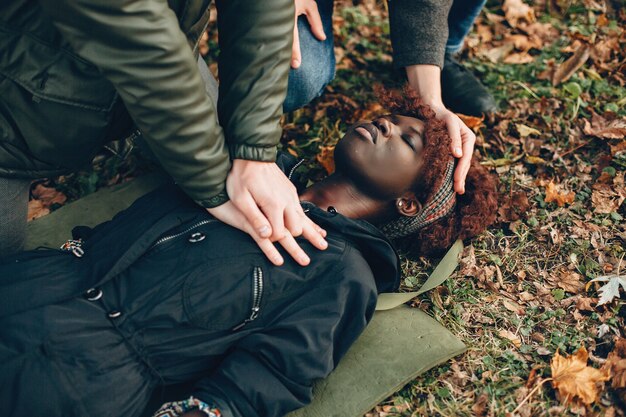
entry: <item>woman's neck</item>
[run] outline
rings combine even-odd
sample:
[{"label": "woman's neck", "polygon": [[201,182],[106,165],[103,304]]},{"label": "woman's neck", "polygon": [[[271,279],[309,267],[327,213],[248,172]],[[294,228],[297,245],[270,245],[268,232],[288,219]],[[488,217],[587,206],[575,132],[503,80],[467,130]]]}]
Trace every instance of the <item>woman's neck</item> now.
[{"label": "woman's neck", "polygon": [[308,201],[325,210],[332,206],[340,213],[345,216],[351,218],[369,220],[378,220],[389,217],[390,213],[393,208],[392,202],[378,200],[368,196],[359,190],[350,179],[340,173],[335,173],[304,190],[300,196],[300,200]]}]

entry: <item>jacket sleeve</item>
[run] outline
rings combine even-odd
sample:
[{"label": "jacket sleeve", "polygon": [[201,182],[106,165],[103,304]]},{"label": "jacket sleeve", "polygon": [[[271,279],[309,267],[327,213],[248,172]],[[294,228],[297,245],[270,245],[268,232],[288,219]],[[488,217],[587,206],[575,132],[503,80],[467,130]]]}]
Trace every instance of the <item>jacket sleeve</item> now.
[{"label": "jacket sleeve", "polygon": [[294,0],[217,0],[220,53],[219,66],[220,89],[218,106],[220,123],[223,127],[230,152],[231,158],[264,161],[275,161],[277,146],[281,135],[280,118],[282,114],[282,107],[286,94],[293,33],[294,15]]},{"label": "jacket sleeve", "polygon": [[448,36],[448,14],[453,0],[389,0],[389,12],[391,39],[393,50],[394,65],[399,68],[419,64],[429,64],[443,67],[445,48]]},{"label": "jacket sleeve", "polygon": [[217,206],[228,200],[224,188],[230,162],[222,130],[218,124],[216,109],[206,94],[193,53],[179,27],[177,18],[165,0],[39,0],[44,9],[76,53],[94,64],[114,86],[149,145],[163,166],[188,195],[205,207]]}]

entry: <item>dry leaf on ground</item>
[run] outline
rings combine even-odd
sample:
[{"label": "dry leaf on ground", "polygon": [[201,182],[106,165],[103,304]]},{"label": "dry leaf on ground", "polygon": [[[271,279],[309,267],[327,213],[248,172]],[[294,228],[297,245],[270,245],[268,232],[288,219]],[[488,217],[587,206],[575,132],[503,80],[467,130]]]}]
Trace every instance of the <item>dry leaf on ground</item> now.
[{"label": "dry leaf on ground", "polygon": [[325,170],[328,174],[332,174],[335,170],[334,155],[334,150],[335,146],[320,146],[320,152],[316,155],[316,159]]},{"label": "dry leaf on ground", "polygon": [[573,202],[575,198],[575,193],[571,192],[559,191],[558,187],[551,181],[546,187],[546,196],[544,201],[547,203],[554,202],[560,207],[562,207]]},{"label": "dry leaf on ground", "polygon": [[626,290],[626,275],[615,275],[611,275],[601,276],[593,279],[586,285],[590,286],[589,285],[594,282],[606,282],[606,284],[602,286],[598,289],[598,293],[600,294],[600,298],[597,305],[599,306],[611,302],[615,298],[620,298],[619,291],[620,284],[625,292]]},{"label": "dry leaf on ground", "polygon": [[44,216],[50,213],[49,208],[45,207],[41,200],[31,200],[28,204],[28,209],[27,220],[30,221]]},{"label": "dry leaf on ground", "polygon": [[511,26],[515,28],[519,26],[522,22],[529,23],[533,23],[536,19],[534,11],[530,6],[526,4],[521,0],[505,0],[502,7],[507,21]]},{"label": "dry leaf on ground", "polygon": [[610,121],[593,112],[591,122],[585,118],[583,132],[587,135],[605,139],[624,139],[626,136],[626,118],[615,119]]},{"label": "dry leaf on ground", "polygon": [[589,405],[596,401],[599,395],[598,385],[603,382],[609,380],[610,374],[609,369],[598,369],[587,366],[588,353],[585,347],[581,347],[575,354],[567,357],[561,356],[557,351],[551,361],[552,381],[553,386],[558,392],[560,401],[564,404],[572,403]]},{"label": "dry leaf on ground", "polygon": [[613,351],[608,356],[606,366],[611,372],[611,388],[626,388],[626,338],[619,338],[616,342]]},{"label": "dry leaf on ground", "polygon": [[583,44],[576,50],[574,54],[560,65],[553,74],[552,84],[556,86],[567,80],[588,60],[590,53],[590,45]]}]

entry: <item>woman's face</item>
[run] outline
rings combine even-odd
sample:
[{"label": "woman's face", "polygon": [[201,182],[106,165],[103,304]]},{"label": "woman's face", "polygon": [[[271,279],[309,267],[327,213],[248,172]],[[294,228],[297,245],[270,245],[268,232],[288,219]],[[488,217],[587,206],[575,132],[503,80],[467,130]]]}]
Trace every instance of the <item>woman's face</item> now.
[{"label": "woman's face", "polygon": [[370,122],[366,121],[356,123],[349,128],[345,135],[338,143],[335,150],[335,162],[337,171],[351,178],[362,191],[379,198],[394,198],[399,196],[404,192],[412,188],[421,171],[423,164],[422,158],[424,123],[420,120],[412,117],[391,115],[385,115]]}]

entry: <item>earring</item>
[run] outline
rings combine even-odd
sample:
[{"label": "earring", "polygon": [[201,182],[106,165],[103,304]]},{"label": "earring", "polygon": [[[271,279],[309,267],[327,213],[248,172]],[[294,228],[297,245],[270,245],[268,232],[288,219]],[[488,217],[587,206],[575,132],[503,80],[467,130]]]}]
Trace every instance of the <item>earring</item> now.
[{"label": "earring", "polygon": [[398,200],[397,205],[398,208],[402,208],[403,206],[403,202],[402,200]]}]

